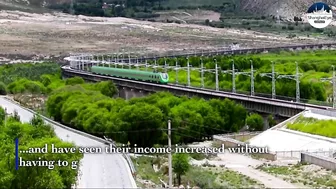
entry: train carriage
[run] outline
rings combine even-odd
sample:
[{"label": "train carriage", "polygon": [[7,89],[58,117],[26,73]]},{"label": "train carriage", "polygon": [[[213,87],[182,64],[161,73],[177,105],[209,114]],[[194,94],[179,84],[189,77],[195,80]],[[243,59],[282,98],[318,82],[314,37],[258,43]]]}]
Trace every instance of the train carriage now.
[{"label": "train carriage", "polygon": [[136,80],[141,81],[152,82],[156,83],[167,84],[169,80],[169,77],[167,73],[163,73],[157,72],[159,73],[152,72],[135,70],[106,67],[96,66],[92,66],[91,68],[91,72],[95,74],[104,75],[121,78]]}]

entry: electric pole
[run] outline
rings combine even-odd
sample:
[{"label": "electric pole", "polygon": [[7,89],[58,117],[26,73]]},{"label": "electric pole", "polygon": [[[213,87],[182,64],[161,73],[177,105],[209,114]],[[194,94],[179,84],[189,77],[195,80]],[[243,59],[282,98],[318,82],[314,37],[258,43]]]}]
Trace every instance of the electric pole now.
[{"label": "electric pole", "polygon": [[298,64],[296,61],[296,102],[300,102],[300,85],[299,70]]},{"label": "electric pole", "polygon": [[300,102],[300,76],[301,74],[299,72],[299,67],[297,62],[295,62],[296,64],[296,74],[294,75],[279,75],[278,77],[279,79],[284,78],[294,80],[296,81],[296,102]]},{"label": "electric pole", "polygon": [[128,56],[129,62],[128,61],[129,67],[130,70],[131,68],[131,57],[129,52]]},{"label": "electric pole", "polygon": [[175,83],[178,84],[178,61],[176,57],[175,56],[176,62],[176,67],[175,68],[176,70]]},{"label": "electric pole", "polygon": [[201,88],[204,88],[204,71],[203,68],[204,70],[203,65],[203,54],[201,57]]},{"label": "electric pole", "polygon": [[148,71],[148,67],[147,60],[146,56],[144,57],[145,59],[145,63],[146,69],[145,67],[146,71]]},{"label": "electric pole", "polygon": [[164,70],[166,74],[167,72],[167,65],[166,58],[164,58]]},{"label": "electric pole", "polygon": [[336,66],[332,65],[333,73],[332,72],[332,76],[331,80],[330,78],[321,78],[321,81],[328,81],[332,83],[333,87],[333,93],[332,97],[333,107],[334,110],[336,107],[336,78],[335,67]]},{"label": "electric pole", "polygon": [[187,57],[187,75],[188,73],[187,78],[188,79],[187,82],[188,82],[187,85],[189,88],[190,84],[190,70],[189,57]]},{"label": "electric pole", "polygon": [[168,147],[170,150],[168,155],[169,167],[169,188],[172,188],[172,158],[171,149],[172,151],[171,146],[171,120],[168,120]]},{"label": "electric pole", "polygon": [[254,75],[253,64],[252,60],[250,60],[251,64],[251,71],[250,75],[251,79],[251,96],[254,96]]},{"label": "electric pole", "polygon": [[235,73],[234,60],[232,60],[232,92],[235,93],[236,92],[235,81]]},{"label": "electric pole", "polygon": [[216,84],[216,91],[220,90],[219,89],[218,73],[218,69],[217,60],[215,59],[214,58],[215,62],[215,70]]},{"label": "electric pole", "polygon": [[334,65],[332,66],[333,70],[333,76],[332,80],[333,84],[333,107],[335,110],[336,106],[336,81],[335,70],[335,66]]},{"label": "electric pole", "polygon": [[272,72],[270,73],[260,73],[260,76],[263,77],[265,76],[271,78],[272,80],[272,99],[275,99],[276,97],[276,75],[275,68],[275,64],[272,60]]},{"label": "electric pole", "polygon": [[272,62],[272,98],[275,99],[276,97],[276,84],[275,81],[276,83],[275,70],[275,65],[273,61]]}]

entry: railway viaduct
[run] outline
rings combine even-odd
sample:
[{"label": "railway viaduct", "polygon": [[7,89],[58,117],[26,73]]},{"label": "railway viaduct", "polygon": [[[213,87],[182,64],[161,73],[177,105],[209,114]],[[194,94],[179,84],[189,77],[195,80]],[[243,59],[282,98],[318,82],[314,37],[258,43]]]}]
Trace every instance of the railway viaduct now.
[{"label": "railway viaduct", "polygon": [[[179,96],[184,95],[190,97],[197,96],[206,99],[216,98],[221,99],[228,98],[241,104],[249,110],[260,113],[265,117],[270,114],[284,118],[289,118],[308,108],[325,109],[330,109],[329,107],[300,103],[295,102],[248,95],[240,94],[229,92],[210,90],[198,88],[173,85],[164,85],[137,81],[106,76],[96,75],[86,71],[80,70],[73,64],[70,66],[62,66],[62,76],[66,78],[78,76],[88,81],[97,82],[107,80],[111,80],[119,87],[119,96],[126,99],[129,99],[133,97],[139,97],[144,96],[150,93],[154,93],[160,91],[167,91]],[[314,49],[321,49],[325,48],[336,47],[336,43],[331,43],[329,44],[301,45],[281,47],[273,47],[257,49],[249,49],[233,50],[213,52],[209,54],[196,54],[197,55],[208,55],[208,56],[220,54],[236,54],[257,53],[266,52],[274,50],[291,50]],[[190,56],[195,54],[183,54],[185,55],[169,56],[163,56],[166,57]],[[142,59],[137,59],[137,61],[149,60],[154,58],[140,58]],[[118,60],[121,61],[135,61],[135,59],[129,58],[131,59]],[[66,60],[71,61],[69,56]],[[87,63],[88,66],[93,63]]]}]

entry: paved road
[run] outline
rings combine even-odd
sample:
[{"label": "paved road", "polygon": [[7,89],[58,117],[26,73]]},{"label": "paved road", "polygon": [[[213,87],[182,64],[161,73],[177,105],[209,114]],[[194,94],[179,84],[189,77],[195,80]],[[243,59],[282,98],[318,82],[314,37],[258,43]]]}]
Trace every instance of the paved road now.
[{"label": "paved road", "polygon": [[[84,154],[84,158],[81,162],[81,166],[80,170],[81,174],[78,181],[77,188],[136,188],[135,182],[132,176],[129,168],[125,159],[119,154],[107,154],[103,153],[101,154]],[[73,142],[79,146],[85,146],[104,147],[105,150],[105,145],[94,140],[85,137],[62,128],[52,125],[55,129],[55,131],[58,137],[63,140]],[[7,113],[13,113],[15,108],[20,116],[22,122],[29,122],[33,115],[33,114],[17,105],[14,103],[7,100],[0,96],[0,104],[3,108],[7,108]]]}]

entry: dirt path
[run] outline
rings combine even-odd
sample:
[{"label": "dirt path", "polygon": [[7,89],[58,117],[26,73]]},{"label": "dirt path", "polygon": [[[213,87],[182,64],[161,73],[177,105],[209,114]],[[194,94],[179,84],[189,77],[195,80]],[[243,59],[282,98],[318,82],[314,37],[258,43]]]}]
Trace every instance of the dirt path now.
[{"label": "dirt path", "polygon": [[[281,185],[281,188],[297,188],[299,187],[267,173],[257,170],[256,167],[266,162],[263,161],[254,159],[248,156],[243,155],[239,154],[238,154],[227,153],[218,155],[217,160],[208,160],[209,164],[218,166],[223,165],[227,168],[238,172],[249,177],[262,183],[268,188],[279,188]],[[195,160],[190,163],[199,165],[205,163],[205,161],[197,161]]]},{"label": "dirt path", "polygon": [[271,175],[255,169],[251,167],[232,167],[228,169],[230,169],[234,170],[253,179],[258,181],[264,184],[266,188],[280,188],[278,187],[285,188],[296,188],[298,187],[281,179]]}]

